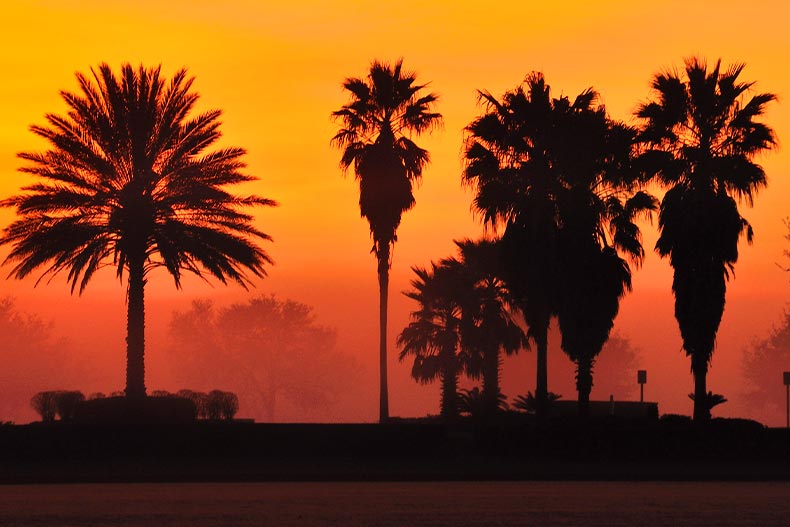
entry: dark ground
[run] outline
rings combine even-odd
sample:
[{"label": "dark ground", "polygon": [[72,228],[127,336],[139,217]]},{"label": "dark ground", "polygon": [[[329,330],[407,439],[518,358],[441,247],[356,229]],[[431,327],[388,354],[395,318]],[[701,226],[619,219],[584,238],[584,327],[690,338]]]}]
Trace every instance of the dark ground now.
[{"label": "dark ground", "polygon": [[636,421],[599,420],[583,423],[560,419],[542,426],[526,420],[509,420],[487,425],[465,422],[453,424],[402,421],[389,424],[264,424],[241,422],[198,422],[174,425],[82,425],[63,423],[0,426],[0,483],[211,481],[281,481],[516,480],[769,480],[790,481],[790,429],[767,429],[752,421],[718,419],[701,428],[686,420],[671,417],[658,420]]}]

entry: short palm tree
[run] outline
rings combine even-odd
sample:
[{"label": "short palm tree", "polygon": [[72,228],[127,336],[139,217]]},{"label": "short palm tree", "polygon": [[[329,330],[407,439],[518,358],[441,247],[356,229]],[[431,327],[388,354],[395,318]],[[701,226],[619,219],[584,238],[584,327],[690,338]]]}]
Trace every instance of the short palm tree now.
[{"label": "short palm tree", "polygon": [[653,98],[639,107],[636,115],[642,120],[641,137],[645,147],[641,160],[667,190],[661,203],[659,215],[660,234],[656,247],[661,257],[669,257],[674,274],[675,315],[678,321],[685,351],[690,358],[695,385],[694,420],[708,421],[711,409],[705,404],[707,393],[706,377],[714,349],[716,335],[725,305],[726,282],[738,258],[738,243],[742,234],[752,242],[752,228],[737,208],[739,200],[751,204],[755,193],[767,184],[763,168],[754,161],[755,156],[774,147],[776,140],[772,128],[757,120],[776,96],[770,93],[746,94],[755,84],[738,80],[744,66],[738,63],[723,71],[719,60],[711,69],[701,58],[687,59],[683,73],[658,73],[652,81]]},{"label": "short palm tree", "polygon": [[25,193],[4,200],[1,205],[16,208],[17,219],[4,230],[0,243],[12,246],[6,261],[15,263],[11,275],[20,279],[43,267],[42,277],[65,272],[72,289],[81,292],[102,266],[113,266],[119,279],[127,278],[127,349],[126,396],[143,397],[146,393],[144,373],[145,327],[144,290],[148,274],[156,267],[165,267],[180,288],[182,271],[248,285],[248,275],[265,276],[264,264],[272,263],[266,253],[254,243],[254,239],[266,240],[270,237],[253,226],[252,217],[239,208],[275,205],[273,201],[255,196],[239,196],[229,193],[224,186],[255,180],[242,172],[244,149],[232,148],[206,151],[220,137],[218,109],[190,117],[198,97],[185,70],[178,71],[168,83],[160,74],[160,69],[123,65],[117,77],[108,64],[102,64],[88,76],[77,73],[80,93],[61,92],[70,110],[66,116],[47,114],[47,126],[33,126],[31,130],[51,144],[46,152],[18,154],[29,163],[20,170],[36,177],[36,182],[24,188]]},{"label": "short palm tree", "polygon": [[456,265],[465,277],[463,282],[464,288],[457,291],[461,298],[462,311],[461,342],[468,358],[467,372],[474,378],[482,377],[481,412],[485,415],[492,415],[502,408],[503,397],[500,387],[500,377],[503,355],[511,355],[529,346],[525,332],[515,319],[512,297],[500,275],[499,257],[500,253],[499,240],[489,240],[483,239],[475,241],[466,239],[455,242],[459,250],[460,260],[450,259],[442,261],[449,265]]},{"label": "short palm tree", "polygon": [[340,165],[345,170],[352,166],[360,187],[360,214],[369,221],[373,242],[373,250],[378,263],[380,330],[379,354],[380,368],[380,422],[386,421],[389,416],[387,382],[387,309],[389,271],[391,264],[392,247],[397,239],[396,234],[403,213],[414,206],[413,185],[421,176],[424,168],[429,161],[429,153],[415,144],[409,137],[432,129],[441,123],[441,115],[432,111],[438,95],[423,92],[425,85],[416,84],[416,74],[404,72],[400,60],[393,65],[375,61],[371,65],[367,78],[347,78],[342,85],[350,94],[350,101],[332,115],[342,126],[330,142],[343,150]]},{"label": "short palm tree", "polygon": [[399,357],[401,362],[409,356],[414,356],[412,377],[421,383],[429,383],[439,379],[441,383],[440,415],[446,419],[452,419],[458,416],[458,381],[468,361],[461,346],[462,302],[458,292],[467,289],[463,283],[465,279],[458,266],[433,263],[430,270],[418,267],[412,267],[416,277],[411,283],[413,288],[404,294],[418,302],[418,309],[411,313],[411,321],[398,336],[397,342],[401,350]]}]

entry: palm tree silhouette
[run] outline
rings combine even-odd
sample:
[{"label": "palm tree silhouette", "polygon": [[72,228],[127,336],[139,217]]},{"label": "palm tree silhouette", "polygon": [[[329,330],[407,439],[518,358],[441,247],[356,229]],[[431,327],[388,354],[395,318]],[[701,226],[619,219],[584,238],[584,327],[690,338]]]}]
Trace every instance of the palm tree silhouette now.
[{"label": "palm tree silhouette", "polygon": [[481,410],[484,415],[492,415],[502,408],[503,397],[500,388],[500,371],[504,354],[511,355],[528,346],[528,341],[523,329],[515,321],[511,307],[513,303],[511,296],[500,276],[499,258],[500,254],[499,240],[489,240],[483,239],[475,241],[467,239],[455,242],[459,249],[460,261],[453,258],[442,261],[447,265],[456,265],[465,276],[464,287],[455,294],[461,294],[462,313],[461,342],[465,349],[468,360],[467,370],[472,378],[482,377]]},{"label": "palm tree silhouette", "polygon": [[558,231],[560,226],[559,201],[565,189],[561,167],[569,149],[567,137],[559,133],[555,125],[570,108],[550,97],[550,89],[541,73],[533,72],[527,76],[523,84],[505,93],[500,101],[488,92],[480,91],[479,97],[486,111],[469,125],[465,149],[466,165],[462,179],[477,188],[473,206],[482,214],[484,222],[494,227],[505,227],[502,239],[502,274],[529,327],[528,336],[536,343],[537,361],[536,402],[538,416],[544,418],[548,402],[547,365],[548,331],[550,322],[557,310]]},{"label": "palm tree silhouette", "polygon": [[371,65],[366,79],[348,77],[342,85],[350,94],[350,102],[331,114],[342,126],[330,143],[343,150],[340,165],[345,171],[353,165],[356,178],[360,183],[360,214],[369,221],[373,242],[372,252],[376,255],[380,301],[380,422],[386,421],[389,416],[387,382],[387,307],[389,271],[391,264],[391,250],[397,238],[396,233],[403,213],[415,205],[411,186],[421,177],[424,167],[429,161],[429,153],[415,144],[409,136],[430,130],[441,123],[441,114],[431,111],[438,97],[435,93],[422,94],[425,85],[416,84],[416,74],[403,72],[401,59],[393,65],[375,61]]},{"label": "palm tree silhouette", "polygon": [[418,302],[419,308],[411,314],[411,321],[398,336],[397,342],[402,351],[398,358],[402,361],[410,355],[414,357],[412,377],[421,383],[430,383],[440,378],[441,384],[440,415],[446,419],[452,419],[458,416],[458,379],[469,359],[461,345],[462,323],[463,312],[460,291],[467,289],[460,266],[447,263],[439,264],[432,263],[430,270],[418,267],[412,267],[416,277],[411,283],[412,289],[404,294]]},{"label": "palm tree silhouette", "polygon": [[710,418],[710,408],[705,404],[707,392],[706,377],[725,304],[726,283],[738,258],[738,241],[743,233],[751,244],[753,233],[751,226],[739,212],[738,201],[746,201],[750,206],[756,192],[766,185],[765,172],[753,160],[756,155],[773,147],[776,142],[773,129],[755,119],[762,115],[767,104],[776,99],[775,94],[761,93],[747,98],[746,93],[755,84],[738,81],[744,65],[736,64],[722,72],[720,60],[710,71],[704,59],[692,58],[686,61],[684,75],[675,72],[657,74],[652,81],[653,98],[639,107],[636,115],[642,119],[641,138],[645,148],[640,160],[660,184],[668,189],[661,203],[659,215],[660,235],[655,248],[662,257],[669,257],[674,273],[675,316],[679,324],[685,352],[691,359],[691,368],[695,381],[694,420],[706,421]]},{"label": "palm tree silhouette", "polygon": [[633,167],[632,154],[637,132],[633,128],[609,119],[604,106],[597,104],[598,94],[589,88],[572,103],[565,97],[555,100],[555,108],[564,108],[554,127],[567,138],[568,150],[562,160],[561,170],[567,188],[561,195],[559,207],[561,222],[558,238],[559,255],[559,298],[557,314],[562,337],[562,348],[576,365],[579,412],[581,416],[589,416],[589,398],[592,387],[592,370],[595,359],[607,341],[619,308],[619,301],[631,287],[631,270],[627,260],[639,266],[644,256],[640,230],[635,221],[640,216],[649,216],[657,206],[656,198],[643,191],[636,191],[641,182],[641,173]]},{"label": "palm tree silhouette", "polygon": [[112,265],[119,279],[127,278],[127,350],[126,397],[144,397],[146,393],[144,372],[145,326],[144,291],[148,274],[156,267],[165,267],[180,289],[182,270],[199,276],[212,275],[223,283],[231,279],[245,287],[249,282],[247,272],[259,277],[265,275],[264,265],[272,261],[252,240],[271,238],[253,226],[251,216],[238,210],[243,207],[276,205],[273,201],[255,196],[240,197],[229,193],[223,187],[256,179],[242,173],[244,149],[231,147],[209,152],[205,151],[220,137],[218,109],[189,117],[199,96],[190,90],[193,82],[182,69],[168,82],[160,74],[160,68],[135,68],[125,63],[117,77],[107,64],[101,64],[90,77],[77,72],[80,93],[60,92],[70,110],[66,116],[47,114],[47,126],[33,126],[31,131],[49,141],[50,149],[42,153],[19,153],[29,164],[20,170],[38,178],[22,194],[3,200],[1,205],[16,208],[18,218],[4,230],[0,243],[13,246],[5,262],[15,262],[11,275],[20,279],[45,266],[42,277],[66,272],[72,290],[81,293],[99,268]]}]

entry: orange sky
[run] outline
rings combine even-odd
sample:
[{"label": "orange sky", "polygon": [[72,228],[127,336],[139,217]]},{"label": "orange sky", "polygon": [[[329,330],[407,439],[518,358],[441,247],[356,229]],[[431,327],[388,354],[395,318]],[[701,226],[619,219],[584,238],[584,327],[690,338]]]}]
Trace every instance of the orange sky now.
[{"label": "orange sky", "polygon": [[[398,234],[391,280],[391,339],[406,323],[411,304],[398,293],[408,287],[410,268],[451,254],[453,238],[478,236],[483,230],[470,213],[471,190],[460,188],[462,129],[479,113],[474,90],[485,89],[498,95],[518,84],[529,70],[542,70],[555,91],[572,96],[591,85],[601,92],[612,117],[626,119],[646,95],[653,72],[677,66],[690,54],[748,64],[742,78],[758,81],[757,89],[777,93],[781,103],[770,106],[766,120],[781,138],[779,150],[762,158],[770,185],[744,213],[756,229],[755,245],[743,248],[726,307],[709,382],[712,389],[731,398],[718,414],[754,414],[739,401],[741,352],[754,336],[762,336],[778,318],[790,294],[789,278],[775,266],[787,246],[782,219],[790,214],[785,198],[790,190],[790,156],[781,144],[790,131],[790,73],[788,69],[790,8],[784,2],[670,1],[659,5],[628,1],[511,2],[384,2],[306,2],[216,1],[55,1],[6,1],[0,31],[3,118],[0,123],[0,195],[9,196],[26,183],[15,153],[44,146],[27,130],[30,124],[43,122],[44,113],[65,110],[57,91],[75,88],[74,74],[102,62],[160,64],[168,74],[185,65],[195,77],[202,108],[222,108],[224,143],[246,147],[249,172],[261,178],[252,190],[282,203],[280,207],[259,212],[257,222],[276,241],[267,248],[277,263],[256,290],[313,304],[321,322],[338,327],[339,343],[373,372],[376,359],[376,278],[367,223],[359,217],[357,185],[338,170],[339,153],[328,145],[336,127],[328,116],[347,100],[339,84],[345,76],[363,76],[371,59],[393,60],[400,57],[442,96],[437,108],[445,117],[445,127],[418,142],[433,154],[413,211],[406,214]],[[624,302],[615,328],[642,350],[642,365],[650,371],[649,398],[658,400],[663,412],[690,413],[691,377],[672,312],[671,269],[650,251],[644,268],[635,275],[635,291]],[[54,321],[57,332],[69,336],[87,356],[106,365],[102,391],[121,389],[123,374],[124,289],[109,271],[96,279],[82,298],[70,297],[64,279],[33,289],[33,280],[3,283],[4,293],[15,296],[20,307]],[[246,298],[243,290],[187,281],[181,293],[162,275],[149,286],[149,388],[169,388],[166,374],[158,370],[169,313],[197,297],[212,297],[219,303]],[[438,387],[418,387],[408,376],[409,367],[392,362],[391,410],[394,415],[421,415],[436,408]],[[531,353],[509,361],[504,390],[511,396],[533,390],[534,378],[515,373],[535,360]],[[375,377],[371,375],[368,398],[350,406],[338,419],[376,419]],[[645,244],[652,249],[656,227],[645,226]],[[11,221],[11,211],[1,211],[0,225]],[[781,415],[760,417],[779,424]],[[777,372],[777,397],[784,395]]]}]

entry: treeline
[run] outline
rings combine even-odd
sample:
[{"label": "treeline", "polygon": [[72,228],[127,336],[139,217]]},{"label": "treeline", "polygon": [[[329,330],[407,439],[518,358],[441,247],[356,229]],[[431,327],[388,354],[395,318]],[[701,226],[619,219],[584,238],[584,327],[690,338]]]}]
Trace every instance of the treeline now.
[{"label": "treeline", "polygon": [[[155,398],[178,398],[190,401],[194,407],[194,418],[208,420],[232,420],[239,411],[239,399],[235,393],[218,390],[213,390],[207,393],[185,389],[174,393],[161,390],[153,391],[150,395]],[[32,397],[30,403],[43,422],[52,422],[58,419],[62,421],[70,421],[74,419],[80,403],[108,398],[105,394],[99,392],[91,394],[87,399],[81,391],[56,390],[39,392]],[[113,398],[125,397],[124,392],[114,392],[108,397]]]}]

